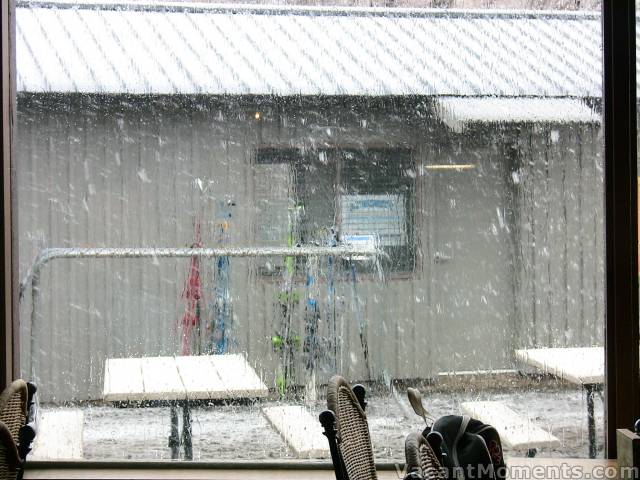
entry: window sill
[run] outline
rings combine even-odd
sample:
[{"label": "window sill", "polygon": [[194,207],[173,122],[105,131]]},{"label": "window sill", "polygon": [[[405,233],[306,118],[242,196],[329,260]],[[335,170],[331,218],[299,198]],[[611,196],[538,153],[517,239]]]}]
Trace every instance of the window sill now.
[{"label": "window sill", "polygon": [[[34,461],[28,462],[24,476],[25,480],[94,479],[129,479],[144,480],[167,479],[193,480],[208,479],[233,480],[237,479],[250,480],[286,480],[290,479],[331,480],[335,478],[330,464],[306,461],[272,462],[259,463],[255,462],[145,462],[126,461],[120,462],[52,462]],[[515,458],[507,458],[509,469],[518,468],[514,480],[592,480],[617,478],[617,472],[606,467],[617,468],[616,460],[598,459],[538,458]],[[378,479],[383,480],[397,480],[402,478],[403,473],[397,471],[393,464],[378,464]]]}]

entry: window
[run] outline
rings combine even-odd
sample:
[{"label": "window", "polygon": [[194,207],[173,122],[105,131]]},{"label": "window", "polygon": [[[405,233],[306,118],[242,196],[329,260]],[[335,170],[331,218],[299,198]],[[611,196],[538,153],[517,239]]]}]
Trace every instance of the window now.
[{"label": "window", "polygon": [[[575,456],[602,453],[602,428],[591,446],[584,439],[588,421],[578,409],[585,392],[545,375],[538,384],[520,380],[516,350],[540,347],[585,347],[603,344],[603,260],[601,131],[593,105],[600,95],[590,73],[598,63],[599,18],[595,15],[536,17],[487,13],[478,20],[427,13],[412,20],[363,15],[352,18],[285,9],[275,20],[249,10],[225,23],[223,11],[108,11],[21,5],[18,9],[18,136],[16,144],[21,279],[27,278],[45,248],[63,247],[85,255],[88,248],[116,249],[112,258],[59,258],[42,267],[39,289],[26,288],[20,307],[23,323],[22,366],[40,380],[45,412],[66,401],[86,416],[86,458],[169,457],[165,437],[175,412],[147,401],[142,409],[113,409],[103,394],[107,359],[171,357],[183,349],[183,310],[195,315],[198,334],[223,341],[222,352],[239,354],[269,390],[268,399],[247,404],[205,404],[194,408],[194,458],[237,458],[240,437],[219,441],[208,450],[199,442],[209,426],[237,418],[264,432],[263,451],[247,453],[253,459],[296,455],[262,417],[262,408],[278,402],[299,407],[303,398],[311,415],[322,403],[322,383],[336,370],[381,389],[370,410],[380,460],[401,458],[400,432],[416,425],[413,418],[392,425],[385,412],[403,410],[393,392],[423,382],[435,414],[459,409],[465,401],[479,398],[502,402],[523,415],[541,399],[558,407],[538,425],[561,442],[544,453]],[[289,255],[233,256],[231,250],[198,261],[202,296],[188,297],[193,258],[167,258],[151,249],[191,246],[255,249],[324,243],[334,225],[339,237],[371,237],[385,250],[381,277],[368,274],[366,261],[347,257],[359,270],[333,265],[300,259],[295,267],[318,280],[309,287],[288,272]],[[454,75],[439,67],[441,86],[421,68],[402,60],[403,50],[418,52],[442,30],[460,42],[440,41],[437,60],[456,56],[448,45],[465,44],[467,54],[485,26],[500,48],[462,61],[466,74]],[[376,86],[366,83],[378,71],[354,53],[331,48],[314,63],[308,53],[329,21],[345,45],[365,46],[348,40],[379,26],[393,42],[376,52],[400,62],[385,69]],[[525,54],[549,68],[537,81],[514,92],[499,74],[484,83],[472,75],[490,71],[481,59],[518,58],[511,39],[539,35],[540,53],[524,41]],[[299,84],[290,85],[270,58],[247,58],[254,41],[245,29],[262,33],[264,45],[290,45],[289,55],[305,64]],[[130,53],[134,61],[93,66],[83,48],[132,35],[133,18],[146,28],[137,29],[139,51]],[[170,46],[189,37],[184,54],[192,60],[213,49],[216,62],[233,50],[227,70],[199,63],[172,64],[181,74],[167,72],[152,45]],[[335,355],[309,379],[307,314],[309,298],[319,301],[320,349]],[[37,56],[49,39],[36,27],[52,20],[62,40],[76,46],[73,57]],[[143,425],[138,451],[114,428],[114,417]],[[523,58],[503,75],[513,80],[534,64]],[[280,42],[298,28],[305,30],[297,42]],[[287,145],[277,153],[261,155],[265,145]],[[575,208],[583,214],[574,226],[566,213]],[[578,31],[591,42],[574,42],[568,31]],[[105,448],[106,437],[120,439],[111,449]],[[554,61],[570,58],[558,72]],[[221,39],[231,50],[214,50]],[[559,47],[552,35],[567,35]],[[267,21],[277,22],[278,28],[264,30]],[[602,409],[596,398],[597,427]],[[266,271],[278,280],[264,282]],[[90,31],[97,17],[101,27]]]},{"label": "window", "polygon": [[[261,148],[256,153],[258,165],[268,165],[271,170],[275,168],[284,173],[280,178],[292,178],[292,188],[284,187],[280,194],[286,195],[288,189],[292,197],[285,202],[264,201],[266,209],[260,211],[259,232],[280,232],[280,242],[285,241],[289,217],[284,213],[292,204],[299,209],[295,230],[297,237],[293,240],[297,244],[328,245],[339,242],[361,245],[374,245],[384,250],[385,256],[379,261],[386,272],[412,272],[415,264],[415,245],[414,222],[410,220],[415,218],[415,185],[416,169],[411,151],[406,149],[371,149],[337,148],[308,151],[285,149]],[[360,265],[369,271],[377,269],[375,265]],[[257,171],[253,180],[263,183]],[[260,238],[267,241],[269,233]],[[278,210],[280,214],[272,213]]]}]

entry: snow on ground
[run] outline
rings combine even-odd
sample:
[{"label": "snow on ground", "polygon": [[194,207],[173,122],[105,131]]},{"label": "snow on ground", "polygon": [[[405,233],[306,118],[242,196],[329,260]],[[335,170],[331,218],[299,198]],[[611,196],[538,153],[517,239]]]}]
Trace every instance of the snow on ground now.
[{"label": "snow on ground", "polygon": [[[502,401],[560,439],[562,447],[549,451],[541,451],[539,456],[570,457],[586,457],[588,452],[586,412],[586,398],[582,391],[574,387],[553,382],[548,384],[513,390],[462,390],[454,391],[424,390],[424,403],[434,416],[459,412],[459,404],[464,401],[477,400],[493,400]],[[193,446],[194,460],[261,460],[296,459],[295,455],[262,415],[261,407],[279,403],[271,401],[245,405],[215,405],[192,408],[193,426]],[[85,426],[83,438],[85,458],[91,460],[169,460],[168,436],[170,429],[169,408],[119,408],[108,406],[85,405],[81,407],[85,414]],[[375,392],[369,395],[367,410],[376,458],[380,461],[404,461],[404,438],[409,431],[423,429],[423,420],[410,413],[388,394]],[[601,398],[596,396],[596,421],[598,433],[599,456],[602,456],[603,432],[603,407]],[[315,417],[323,408],[324,403],[318,402],[311,410]],[[506,451],[507,455],[523,456],[525,452]]]}]

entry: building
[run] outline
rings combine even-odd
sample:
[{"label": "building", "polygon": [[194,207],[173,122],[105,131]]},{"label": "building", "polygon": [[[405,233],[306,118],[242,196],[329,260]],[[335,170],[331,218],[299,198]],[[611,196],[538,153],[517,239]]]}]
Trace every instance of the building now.
[{"label": "building", "polygon": [[[342,235],[376,234],[390,258],[383,261],[384,283],[372,267],[360,264],[355,292],[346,267],[335,269],[335,317],[343,336],[336,363],[323,362],[324,377],[335,367],[353,379],[389,373],[393,378],[431,378],[444,371],[512,369],[514,347],[593,345],[603,342],[603,181],[599,117],[601,90],[600,18],[596,14],[362,9],[351,8],[184,5],[74,5],[59,3],[20,3],[17,8],[18,110],[17,157],[21,279],[26,275],[40,249],[53,246],[188,246],[194,242],[194,223],[200,218],[205,246],[220,243],[216,230],[230,199],[234,204],[225,241],[234,245],[285,245],[294,222],[297,243],[325,242],[332,226]],[[29,324],[30,295],[22,298],[23,340],[34,334],[36,353],[22,346],[23,369],[33,364],[48,400],[99,399],[105,357],[176,353],[175,324],[184,307],[180,297],[188,266],[186,261],[84,260],[50,264],[41,279],[43,304],[35,326]],[[265,260],[233,260],[230,267],[234,344],[272,385],[279,360],[271,339],[279,330],[278,300],[284,268],[282,259]],[[321,328],[328,328],[328,277],[320,265]],[[365,367],[359,324],[364,319],[371,371]],[[205,292],[213,292],[214,267],[204,269]],[[295,329],[304,337],[304,308],[297,307]],[[292,223],[292,206],[303,204],[305,213]],[[295,287],[304,295],[302,272]],[[302,371],[302,345],[296,361]]]}]

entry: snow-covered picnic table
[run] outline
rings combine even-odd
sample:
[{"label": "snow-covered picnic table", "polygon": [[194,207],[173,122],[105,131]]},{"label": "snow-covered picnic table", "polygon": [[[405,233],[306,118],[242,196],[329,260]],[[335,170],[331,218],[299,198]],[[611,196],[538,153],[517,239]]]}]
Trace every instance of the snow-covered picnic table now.
[{"label": "snow-covered picnic table", "polygon": [[[162,357],[120,358],[106,359],[103,395],[104,400],[108,402],[125,402],[140,406],[166,404],[171,407],[171,433],[169,437],[169,444],[172,450],[172,458],[178,458],[180,443],[184,445],[185,459],[192,459],[191,417],[190,411],[191,403],[210,400],[240,399],[265,397],[269,394],[266,386],[241,354]],[[183,417],[182,442],[179,436],[177,406],[183,407]]]},{"label": "snow-covered picnic table", "polygon": [[547,373],[583,387],[586,393],[587,401],[587,413],[589,448],[589,458],[595,458],[597,452],[595,419],[594,412],[594,392],[601,391],[604,381],[604,347],[574,347],[572,348],[546,348],[524,349],[515,351],[516,358],[526,364],[537,368]]}]

